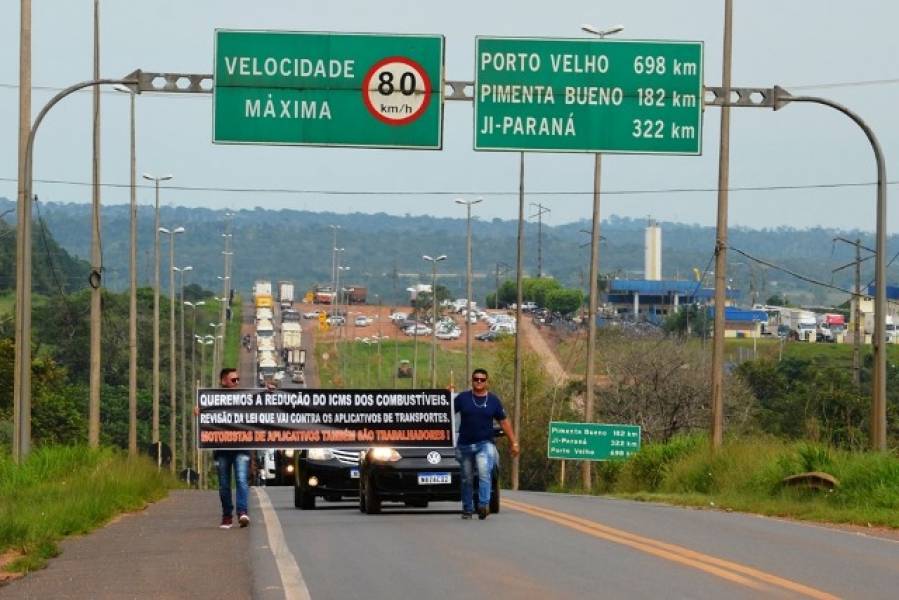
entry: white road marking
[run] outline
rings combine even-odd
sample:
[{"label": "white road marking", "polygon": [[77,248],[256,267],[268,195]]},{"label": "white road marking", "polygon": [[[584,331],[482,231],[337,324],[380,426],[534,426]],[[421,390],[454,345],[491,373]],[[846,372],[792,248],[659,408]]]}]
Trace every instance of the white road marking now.
[{"label": "white road marking", "polygon": [[275,559],[283,587],[286,600],[312,600],[300,569],[292,553],[287,546],[283,530],[277,515],[271,504],[269,497],[265,488],[255,487],[253,489],[257,496],[262,513],[270,549]]}]

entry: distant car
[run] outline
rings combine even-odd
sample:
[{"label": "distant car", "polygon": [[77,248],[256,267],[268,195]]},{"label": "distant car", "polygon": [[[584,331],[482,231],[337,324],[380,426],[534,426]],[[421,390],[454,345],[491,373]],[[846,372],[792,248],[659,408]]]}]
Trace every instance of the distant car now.
[{"label": "distant car", "polygon": [[294,310],[290,309],[288,310],[284,310],[281,314],[281,318],[283,322],[298,322],[300,319],[300,314]]},{"label": "distant car", "polygon": [[453,340],[458,339],[461,335],[461,330],[457,328],[438,330],[436,334],[435,334],[438,339],[447,340]]},{"label": "distant car", "polygon": [[339,501],[345,497],[357,497],[359,490],[359,451],[327,448],[316,448],[297,452],[295,456],[294,507],[308,511],[315,509],[316,497],[322,497],[330,501]]},{"label": "distant car", "polygon": [[333,315],[328,317],[327,321],[329,325],[342,325],[346,323],[346,319],[340,315]]},{"label": "distant car", "polygon": [[291,380],[293,383],[304,384],[305,382],[304,372],[302,370],[298,370],[293,373],[291,377]]},{"label": "distant car", "polygon": [[421,324],[417,324],[409,327],[404,330],[405,335],[410,336],[424,336],[431,335],[432,329],[428,326]]},{"label": "distant car", "polygon": [[285,371],[281,370],[280,370],[275,373],[273,377],[274,381],[278,382],[282,381],[285,377]]},{"label": "distant car", "polygon": [[354,320],[354,325],[357,326],[366,326],[370,323],[367,317],[363,315],[358,315]]},{"label": "distant car", "polygon": [[486,341],[491,342],[495,341],[501,337],[507,335],[507,333],[496,331],[489,330],[475,336],[477,340],[482,341]]},{"label": "distant car", "polygon": [[390,321],[398,322],[406,320],[408,317],[407,313],[401,312],[393,312],[389,317]]},{"label": "distant car", "polygon": [[304,319],[315,319],[319,317],[320,311],[316,310],[308,312],[306,312],[302,315]]}]

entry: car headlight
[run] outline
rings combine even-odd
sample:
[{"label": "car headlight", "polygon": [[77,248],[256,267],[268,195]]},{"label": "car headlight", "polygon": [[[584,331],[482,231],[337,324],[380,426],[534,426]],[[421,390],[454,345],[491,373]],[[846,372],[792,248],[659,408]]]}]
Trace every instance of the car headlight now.
[{"label": "car headlight", "polygon": [[294,450],[290,449],[284,451],[285,456],[289,458],[293,457],[294,453],[295,453]]},{"label": "car headlight", "polygon": [[327,448],[313,448],[308,451],[308,458],[312,460],[329,460],[333,458],[333,454],[331,450]]},{"label": "car headlight", "polygon": [[388,448],[378,447],[370,450],[369,453],[372,459],[373,460],[383,462],[395,462],[401,459],[402,457],[394,448]]}]

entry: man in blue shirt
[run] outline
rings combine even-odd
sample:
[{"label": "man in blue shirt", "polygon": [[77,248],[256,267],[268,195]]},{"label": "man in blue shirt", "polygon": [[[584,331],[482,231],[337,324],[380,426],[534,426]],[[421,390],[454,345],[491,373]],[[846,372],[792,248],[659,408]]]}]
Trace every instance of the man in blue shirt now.
[{"label": "man in blue shirt", "polygon": [[498,422],[511,443],[513,457],[519,455],[520,448],[499,397],[488,390],[488,374],[486,370],[478,368],[472,372],[472,389],[460,393],[454,400],[454,412],[459,414],[459,429],[456,450],[456,457],[461,466],[462,476],[461,489],[463,509],[462,518],[470,520],[474,511],[473,500],[473,469],[478,468],[478,517],[482,520],[488,516],[491,491],[491,478],[494,466],[499,458],[494,442],[494,420]]}]

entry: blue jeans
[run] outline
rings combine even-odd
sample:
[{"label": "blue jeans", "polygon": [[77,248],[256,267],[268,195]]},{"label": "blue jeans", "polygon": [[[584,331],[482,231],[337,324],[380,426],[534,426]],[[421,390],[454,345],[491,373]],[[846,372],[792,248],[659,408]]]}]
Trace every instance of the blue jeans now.
[{"label": "blue jeans", "polygon": [[473,512],[473,480],[474,470],[476,467],[478,474],[478,506],[489,506],[491,494],[491,486],[493,469],[498,459],[498,455],[495,445],[490,441],[483,441],[473,444],[458,445],[455,452],[456,457],[461,466],[462,479],[461,484],[462,503],[464,512]]},{"label": "blue jeans", "polygon": [[219,491],[223,516],[232,516],[234,508],[232,503],[231,484],[231,470],[233,465],[236,482],[236,501],[238,514],[248,513],[248,479],[250,456],[247,451],[233,450],[220,450],[213,453],[217,468],[219,483]]}]

